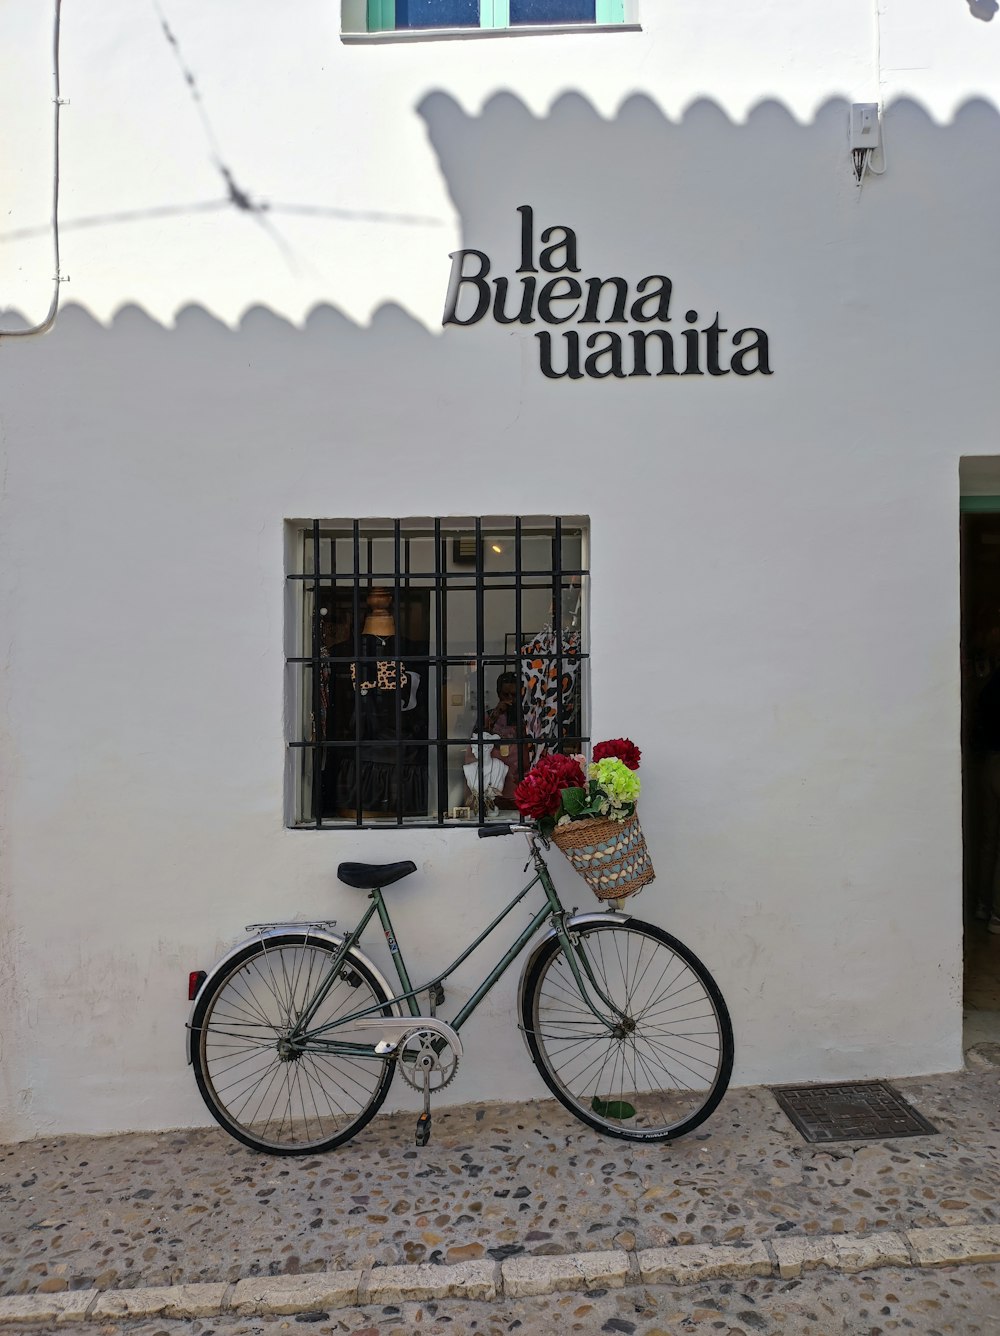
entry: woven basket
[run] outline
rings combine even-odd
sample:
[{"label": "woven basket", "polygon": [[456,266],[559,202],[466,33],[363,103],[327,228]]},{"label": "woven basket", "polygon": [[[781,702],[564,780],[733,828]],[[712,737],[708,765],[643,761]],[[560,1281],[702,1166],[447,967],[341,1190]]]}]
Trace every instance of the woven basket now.
[{"label": "woven basket", "polygon": [[599,900],[618,900],[636,893],[653,880],[655,875],[636,813],[624,821],[597,819],[573,822],[557,827],[552,834],[552,840],[586,881]]}]

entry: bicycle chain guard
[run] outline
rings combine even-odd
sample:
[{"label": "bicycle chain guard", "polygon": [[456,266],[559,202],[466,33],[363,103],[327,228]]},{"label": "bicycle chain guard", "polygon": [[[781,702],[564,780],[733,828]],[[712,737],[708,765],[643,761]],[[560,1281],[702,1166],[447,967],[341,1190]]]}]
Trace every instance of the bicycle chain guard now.
[{"label": "bicycle chain guard", "polygon": [[447,1023],[435,1017],[421,1016],[397,1017],[361,1016],[352,1021],[352,1029],[369,1029],[381,1031],[382,1036],[376,1046],[380,1055],[389,1056],[399,1048],[403,1040],[416,1033],[427,1032],[442,1037],[460,1059],[463,1054],[463,1046],[458,1033]]}]

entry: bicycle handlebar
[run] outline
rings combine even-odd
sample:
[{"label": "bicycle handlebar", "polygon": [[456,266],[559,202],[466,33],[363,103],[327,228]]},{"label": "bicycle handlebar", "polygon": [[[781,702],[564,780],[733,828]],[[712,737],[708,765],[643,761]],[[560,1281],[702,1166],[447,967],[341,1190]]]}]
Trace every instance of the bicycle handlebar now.
[{"label": "bicycle handlebar", "polygon": [[479,839],[507,835],[515,833],[526,833],[532,831],[533,827],[521,824],[511,823],[493,823],[478,827],[478,833]]}]

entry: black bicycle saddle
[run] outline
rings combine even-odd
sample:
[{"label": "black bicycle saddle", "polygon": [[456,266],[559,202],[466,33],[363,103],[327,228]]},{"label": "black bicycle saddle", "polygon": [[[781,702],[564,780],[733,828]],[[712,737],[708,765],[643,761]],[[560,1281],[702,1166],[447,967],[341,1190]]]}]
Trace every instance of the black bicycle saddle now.
[{"label": "black bicycle saddle", "polygon": [[374,864],[347,862],[339,864],[337,871],[338,879],[350,886],[359,889],[383,888],[398,881],[416,870],[416,864],[410,860],[385,864]]}]

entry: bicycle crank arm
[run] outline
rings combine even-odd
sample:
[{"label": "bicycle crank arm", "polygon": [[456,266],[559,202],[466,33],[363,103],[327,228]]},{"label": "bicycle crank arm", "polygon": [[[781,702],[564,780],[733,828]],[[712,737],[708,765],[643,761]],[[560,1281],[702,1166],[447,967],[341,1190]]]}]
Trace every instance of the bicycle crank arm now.
[{"label": "bicycle crank arm", "polygon": [[464,1054],[459,1034],[448,1024],[435,1017],[374,1017],[359,1017],[351,1023],[352,1030],[364,1028],[380,1030],[381,1036],[374,1049],[381,1056],[393,1055],[407,1039],[418,1033],[433,1033],[445,1040],[459,1059]]}]

